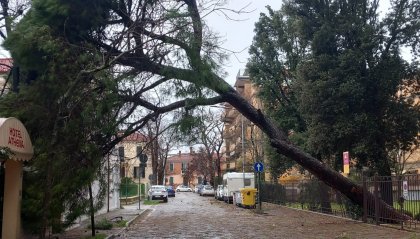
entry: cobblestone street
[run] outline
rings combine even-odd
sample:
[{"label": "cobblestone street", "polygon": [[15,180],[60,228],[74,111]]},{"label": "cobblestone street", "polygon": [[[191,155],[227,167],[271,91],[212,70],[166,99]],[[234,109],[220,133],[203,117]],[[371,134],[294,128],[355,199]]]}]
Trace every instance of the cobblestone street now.
[{"label": "cobblestone street", "polygon": [[211,197],[200,197],[196,193],[177,193],[176,198],[170,198],[168,203],[163,203],[153,206],[151,210],[140,217],[120,235],[115,238],[242,238],[339,238],[343,239],[358,238],[419,238],[414,233],[385,227],[372,225],[334,217],[326,216],[314,213],[295,210],[269,204],[263,204],[264,214],[256,214],[252,210],[239,208],[216,200]]}]

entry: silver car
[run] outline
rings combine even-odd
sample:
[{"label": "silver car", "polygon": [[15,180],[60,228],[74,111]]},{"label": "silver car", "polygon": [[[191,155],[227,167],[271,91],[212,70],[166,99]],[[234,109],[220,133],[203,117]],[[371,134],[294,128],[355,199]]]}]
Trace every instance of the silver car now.
[{"label": "silver car", "polygon": [[153,185],[148,191],[148,200],[152,200],[157,199],[163,200],[164,202],[168,202],[168,193],[165,186],[163,185]]},{"label": "silver car", "polygon": [[215,192],[214,193],[214,188],[212,186],[208,185],[207,185],[203,187],[200,192],[200,196],[214,196]]},{"label": "silver car", "polygon": [[190,187],[183,185],[179,185],[176,189],[177,192],[191,192],[193,191]]},{"label": "silver car", "polygon": [[215,192],[215,199],[222,201],[223,199],[223,185],[218,185],[218,186]]}]

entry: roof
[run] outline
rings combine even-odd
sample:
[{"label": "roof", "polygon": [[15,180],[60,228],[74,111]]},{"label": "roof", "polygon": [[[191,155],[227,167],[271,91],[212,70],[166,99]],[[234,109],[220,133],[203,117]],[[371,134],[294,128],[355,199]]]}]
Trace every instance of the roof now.
[{"label": "roof", "polygon": [[[125,137],[122,141],[125,142],[147,142],[148,140],[147,136],[139,132],[135,132]],[[125,132],[119,132],[118,135],[120,136]]]},{"label": "roof", "polygon": [[167,162],[175,163],[184,162],[191,162],[193,160],[194,156],[194,154],[186,153],[181,153],[179,154],[178,154],[168,157]]},{"label": "roof", "polygon": [[13,64],[13,59],[11,58],[0,58],[0,74],[3,74],[9,72]]}]

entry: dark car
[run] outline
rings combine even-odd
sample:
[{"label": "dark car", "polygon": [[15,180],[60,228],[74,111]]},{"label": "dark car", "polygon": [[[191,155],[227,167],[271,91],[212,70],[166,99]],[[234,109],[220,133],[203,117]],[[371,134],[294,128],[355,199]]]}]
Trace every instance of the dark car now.
[{"label": "dark car", "polygon": [[166,186],[166,189],[168,193],[168,197],[175,197],[175,191],[172,186]]}]

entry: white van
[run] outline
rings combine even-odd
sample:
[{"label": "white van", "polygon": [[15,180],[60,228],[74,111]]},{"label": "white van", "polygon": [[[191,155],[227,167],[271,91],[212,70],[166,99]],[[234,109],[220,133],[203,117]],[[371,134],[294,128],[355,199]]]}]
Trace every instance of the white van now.
[{"label": "white van", "polygon": [[223,200],[228,203],[234,202],[233,201],[233,192],[239,192],[241,187],[242,188],[255,188],[255,186],[254,173],[245,173],[232,172],[228,173],[223,174]]}]

